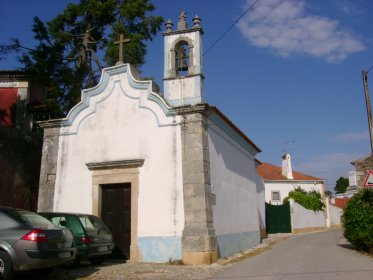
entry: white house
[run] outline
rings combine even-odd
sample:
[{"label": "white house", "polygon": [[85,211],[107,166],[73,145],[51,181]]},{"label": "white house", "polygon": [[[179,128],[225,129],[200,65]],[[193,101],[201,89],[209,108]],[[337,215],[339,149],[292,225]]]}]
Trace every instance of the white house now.
[{"label": "white house", "polygon": [[325,198],[324,190],[324,186],[325,180],[298,172],[292,170],[291,158],[290,154],[285,154],[282,158],[282,166],[278,166],[267,163],[264,162],[257,167],[257,171],[264,181],[265,187],[265,202],[274,205],[281,205],[284,198],[288,196],[289,192],[299,187],[307,191],[316,190]]},{"label": "white house", "polygon": [[155,262],[166,262],[170,260],[182,260],[187,264],[213,263],[218,257],[224,257],[250,248],[260,243],[260,232],[264,226],[264,186],[258,183],[255,157],[261,150],[219,110],[205,103],[203,92],[202,47],[202,30],[198,16],[193,19],[193,26],[189,28],[185,20],[185,13],[180,13],[178,28],[174,31],[172,21],[167,21],[164,35],[164,93],[155,92],[152,81],[141,81],[138,73],[131,65],[121,63],[103,70],[101,80],[96,87],[82,91],[81,101],[68,114],[66,118],[48,121],[41,124],[44,129],[44,138],[38,211],[65,211],[97,214],[112,229],[115,243],[126,258],[136,261]]}]

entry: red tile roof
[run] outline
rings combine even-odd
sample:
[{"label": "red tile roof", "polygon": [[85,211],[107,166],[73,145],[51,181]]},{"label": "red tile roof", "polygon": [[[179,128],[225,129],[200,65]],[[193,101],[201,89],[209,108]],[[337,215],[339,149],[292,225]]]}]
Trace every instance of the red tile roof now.
[{"label": "red tile roof", "polygon": [[28,80],[28,76],[24,71],[16,70],[0,70],[0,82],[7,82],[22,81],[26,81]]},{"label": "red tile roof", "polygon": [[334,203],[329,203],[332,205],[336,206],[336,207],[344,209],[347,203],[350,199],[351,198],[335,198],[334,201]]},{"label": "red tile roof", "polygon": [[287,181],[292,180],[313,181],[318,180],[316,181],[325,180],[305,174],[298,172],[297,172],[293,170],[293,175],[294,179],[288,179],[284,176],[282,174],[282,167],[263,162],[262,164],[257,167],[257,171],[260,176],[265,180],[285,180]]}]

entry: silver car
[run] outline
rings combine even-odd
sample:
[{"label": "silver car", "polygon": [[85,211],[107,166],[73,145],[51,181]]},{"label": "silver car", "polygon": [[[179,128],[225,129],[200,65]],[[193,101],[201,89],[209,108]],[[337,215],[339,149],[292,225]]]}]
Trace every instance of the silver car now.
[{"label": "silver car", "polygon": [[47,269],[74,260],[76,253],[73,236],[70,230],[55,227],[51,222],[39,215],[33,212],[19,209],[4,207],[0,207],[0,279],[6,280],[11,279],[14,271],[21,271],[39,269]]}]

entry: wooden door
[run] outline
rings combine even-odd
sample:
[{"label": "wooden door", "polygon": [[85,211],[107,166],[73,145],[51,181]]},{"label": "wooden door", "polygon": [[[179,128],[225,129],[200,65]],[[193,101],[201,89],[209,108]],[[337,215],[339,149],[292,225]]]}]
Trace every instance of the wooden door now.
[{"label": "wooden door", "polygon": [[102,185],[102,194],[101,215],[102,219],[112,232],[115,245],[112,256],[112,258],[121,259],[130,259],[131,230],[131,183],[123,183],[119,184],[114,184]]}]

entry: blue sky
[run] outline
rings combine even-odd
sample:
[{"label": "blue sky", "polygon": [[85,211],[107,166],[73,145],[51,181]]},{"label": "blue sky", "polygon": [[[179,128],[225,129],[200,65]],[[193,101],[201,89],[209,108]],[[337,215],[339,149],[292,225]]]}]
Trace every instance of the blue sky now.
[{"label": "blue sky", "polygon": [[[286,151],[291,153],[293,169],[314,176],[327,179],[327,188],[333,189],[336,180],[341,176],[347,177],[349,171],[355,170],[350,162],[370,154],[370,143],[361,71],[373,67],[373,0],[231,0],[227,1],[205,0],[155,0],[156,14],[177,23],[179,11],[183,10],[187,12],[189,23],[196,14],[202,18],[204,57],[204,68],[205,78],[204,89],[206,102],[217,106],[252,140],[263,150],[257,159],[281,166],[281,156]],[[64,8],[69,1],[61,0],[0,0],[0,43],[6,43],[10,37],[17,37],[28,46],[33,46],[31,27],[33,16],[37,15],[43,20],[51,19]],[[160,33],[155,40],[148,43],[148,52],[145,65],[141,69],[144,76],[153,76],[162,87],[163,63],[163,37]],[[19,65],[15,59],[0,60],[0,70],[16,69]],[[255,2],[254,7],[213,46],[214,42]],[[367,76],[373,76],[373,69]]]}]

